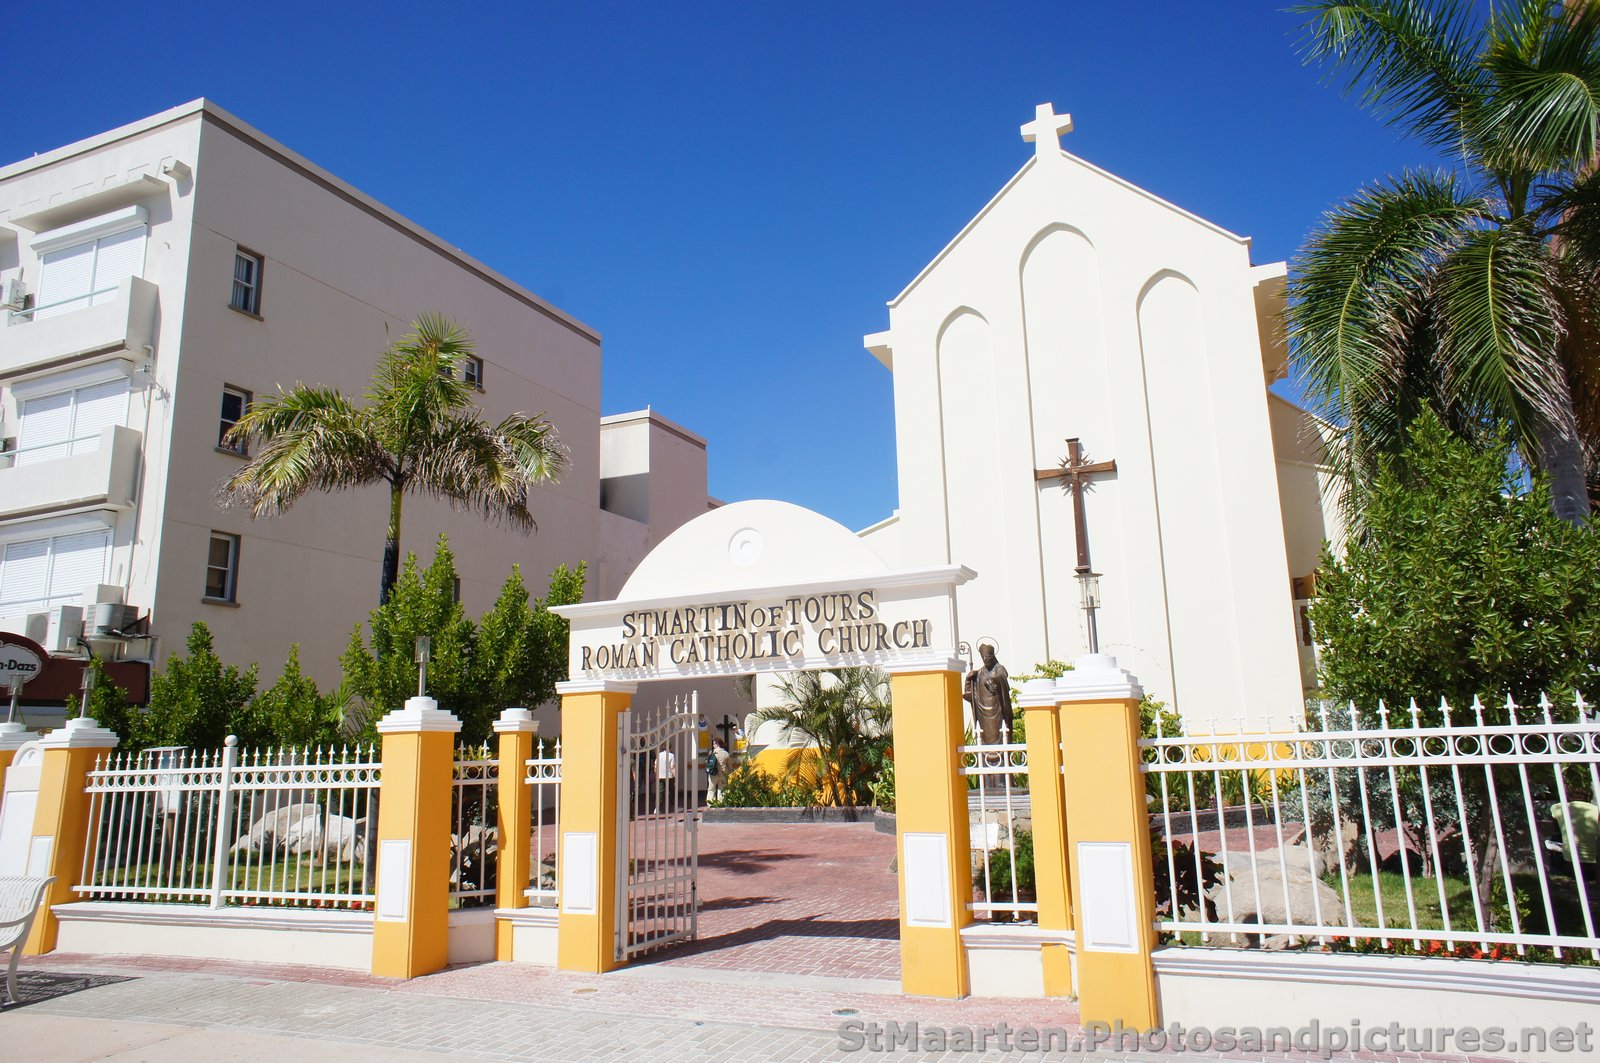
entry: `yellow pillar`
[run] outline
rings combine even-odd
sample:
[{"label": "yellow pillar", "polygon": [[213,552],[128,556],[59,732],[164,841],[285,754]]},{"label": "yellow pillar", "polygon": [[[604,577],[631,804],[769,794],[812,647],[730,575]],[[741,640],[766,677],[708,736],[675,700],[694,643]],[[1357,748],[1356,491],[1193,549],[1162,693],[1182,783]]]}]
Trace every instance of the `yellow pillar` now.
[{"label": "yellow pillar", "polygon": [[562,785],[560,839],[557,866],[560,906],[558,918],[558,969],[598,974],[616,968],[616,906],[618,835],[618,716],[629,707],[636,684],[607,681],[567,681],[556,685],[562,697]]},{"label": "yellow pillar", "polygon": [[[519,909],[527,906],[526,890],[530,884],[533,787],[527,781],[526,761],[532,758],[539,727],[527,708],[507,708],[493,726],[498,738],[498,812],[497,827],[498,863],[496,897],[498,909]],[[505,963],[513,959],[513,924],[506,918],[496,918],[496,959]]]},{"label": "yellow pillar", "polygon": [[968,905],[972,901],[971,846],[967,790],[956,751],[963,739],[961,661],[951,661],[949,669],[893,673],[892,692],[898,847],[902,989],[907,994],[954,998],[968,995],[969,978],[960,930],[972,921]]},{"label": "yellow pillar", "polygon": [[23,724],[14,722],[0,722],[0,794],[3,794],[5,777],[11,763],[21,745],[33,739],[34,735],[27,731]]},{"label": "yellow pillar", "polygon": [[38,794],[27,867],[28,875],[54,876],[23,950],[25,955],[42,955],[55,948],[58,923],[51,906],[76,900],[73,888],[81,874],[89,826],[90,796],[85,792],[86,776],[99,758],[118,744],[118,736],[89,718],[78,718],[43,737]]},{"label": "yellow pillar", "polygon": [[1154,886],[1145,791],[1138,758],[1140,686],[1106,654],[1079,657],[1072,671],[1055,681],[1065,765],[1066,824],[1070,839],[1070,889],[1073,900],[1080,1021],[1122,1023],[1131,1029],[1157,1026],[1159,1013],[1151,955],[1155,942]]},{"label": "yellow pillar", "polygon": [[1072,956],[1065,940],[1073,928],[1061,753],[1061,727],[1054,684],[1048,680],[1036,680],[1024,685],[1017,703],[1024,710],[1039,928],[1064,939],[1042,945],[1043,982],[1046,997],[1069,997],[1073,995]]},{"label": "yellow pillar", "polygon": [[416,697],[379,721],[382,767],[377,832],[377,896],[373,939],[372,972],[378,975],[411,979],[447,966],[452,793],[456,735],[461,722],[429,697]]}]

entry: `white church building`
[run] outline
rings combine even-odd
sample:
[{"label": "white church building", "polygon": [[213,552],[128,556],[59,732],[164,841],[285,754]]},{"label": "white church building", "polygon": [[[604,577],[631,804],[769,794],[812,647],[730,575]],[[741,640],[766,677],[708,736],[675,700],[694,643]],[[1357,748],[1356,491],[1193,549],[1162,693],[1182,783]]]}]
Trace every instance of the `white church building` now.
[{"label": "white church building", "polygon": [[991,641],[1013,676],[1051,658],[1069,662],[1089,649],[1072,494],[1059,474],[1071,439],[1079,440],[1088,554],[1101,605],[1093,612],[1100,646],[1191,721],[1255,729],[1298,712],[1313,672],[1302,612],[1323,539],[1339,537],[1316,447],[1318,421],[1268,389],[1285,374],[1285,263],[1252,264],[1249,242],[1059,148],[1072,120],[1045,104],[1021,131],[1035,153],[965,227],[889,304],[889,328],[865,338],[866,348],[893,372],[900,504],[892,516],[860,533],[893,566],[960,563],[979,573],[958,591],[960,638],[974,655],[980,641]]}]

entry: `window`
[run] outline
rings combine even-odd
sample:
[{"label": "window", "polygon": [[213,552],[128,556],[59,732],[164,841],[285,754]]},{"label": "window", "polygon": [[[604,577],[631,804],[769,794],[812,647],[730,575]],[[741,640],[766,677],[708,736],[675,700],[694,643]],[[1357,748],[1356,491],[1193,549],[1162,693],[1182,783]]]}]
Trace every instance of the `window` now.
[{"label": "window", "polygon": [[34,320],[40,320],[114,299],[120,285],[129,278],[140,276],[144,265],[146,238],[146,217],[143,207],[132,208],[39,234],[30,243],[40,257],[40,279]]},{"label": "window", "polygon": [[244,440],[231,443],[227,440],[227,434],[242,417],[252,398],[252,394],[247,390],[225,385],[222,392],[218,441],[217,448],[243,456],[248,453]]},{"label": "window", "polygon": [[261,256],[241,248],[236,250],[230,308],[255,316],[260,316],[260,297],[263,260]]},{"label": "window", "polygon": [[30,465],[97,450],[104,428],[125,424],[129,385],[127,377],[119,375],[113,379],[96,381],[43,394],[31,394],[18,399],[18,440],[13,462],[15,466]]},{"label": "window", "polygon": [[238,562],[239,539],[237,535],[213,532],[210,539],[206,573],[205,600],[235,603]]},{"label": "window", "polygon": [[461,581],[459,576],[455,576],[452,581],[452,602],[458,604],[461,602]]},{"label": "window", "polygon": [[[457,377],[470,387],[483,391],[484,365],[482,358],[464,355],[458,358],[454,372]],[[438,369],[441,377],[451,377],[452,369],[442,364]]]},{"label": "window", "polygon": [[80,601],[85,590],[103,581],[106,573],[110,542],[110,529],[95,529],[52,535],[6,543],[0,555],[0,609],[17,612]]}]

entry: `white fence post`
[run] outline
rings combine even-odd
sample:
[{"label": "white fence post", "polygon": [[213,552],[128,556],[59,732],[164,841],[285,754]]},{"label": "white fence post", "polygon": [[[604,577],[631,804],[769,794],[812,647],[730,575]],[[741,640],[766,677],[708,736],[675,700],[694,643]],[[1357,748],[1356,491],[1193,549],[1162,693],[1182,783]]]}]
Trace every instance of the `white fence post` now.
[{"label": "white fence post", "polygon": [[212,878],[209,907],[216,909],[224,906],[223,891],[228,880],[230,847],[229,842],[228,825],[232,817],[233,789],[233,774],[237,756],[237,737],[231,734],[226,737],[222,756],[218,795],[214,825]]}]

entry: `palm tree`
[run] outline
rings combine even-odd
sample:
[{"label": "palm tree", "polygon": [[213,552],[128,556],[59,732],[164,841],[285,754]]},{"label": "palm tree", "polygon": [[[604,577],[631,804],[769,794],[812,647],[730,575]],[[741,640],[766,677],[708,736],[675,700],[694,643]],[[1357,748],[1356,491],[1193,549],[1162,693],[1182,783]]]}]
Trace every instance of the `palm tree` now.
[{"label": "palm tree", "polygon": [[474,347],[464,330],[442,315],[419,316],[408,335],[383,353],[363,405],[359,406],[333,388],[302,385],[255,402],[228,434],[229,444],[246,444],[256,455],[220,488],[223,504],[248,504],[253,517],[281,515],[309,490],[331,492],[386,482],[391,493],[381,580],[380,603],[386,601],[399,571],[402,503],[407,493],[428,495],[527,532],[537,528],[527,503],[533,485],[558,480],[567,465],[567,454],[553,426],[541,417],[515,412],[494,426],[483,420],[459,369]]},{"label": "palm tree", "polygon": [[[756,712],[758,723],[777,722],[816,748],[818,784],[824,801],[844,805],[860,804],[869,799],[870,787],[887,753],[891,728],[891,711],[887,676],[871,666],[793,673],[779,683],[780,703]],[[810,749],[802,747],[791,756],[788,771],[791,777],[803,771]]]},{"label": "palm tree", "polygon": [[1600,498],[1600,182],[1593,167],[1600,116],[1600,0],[1523,0],[1496,5],[1484,23],[1460,0],[1319,0],[1296,10],[1308,16],[1304,49],[1308,61],[1326,63],[1365,106],[1451,158],[1451,169],[1411,171],[1366,188],[1327,214],[1294,263],[1288,316],[1294,367],[1308,397],[1339,428],[1334,451],[1353,511],[1375,475],[1379,456],[1400,451],[1409,421],[1429,406],[1456,432],[1489,446],[1499,425],[1510,426],[1520,460],[1551,479],[1555,513],[1573,524],[1587,521],[1593,491]]}]

